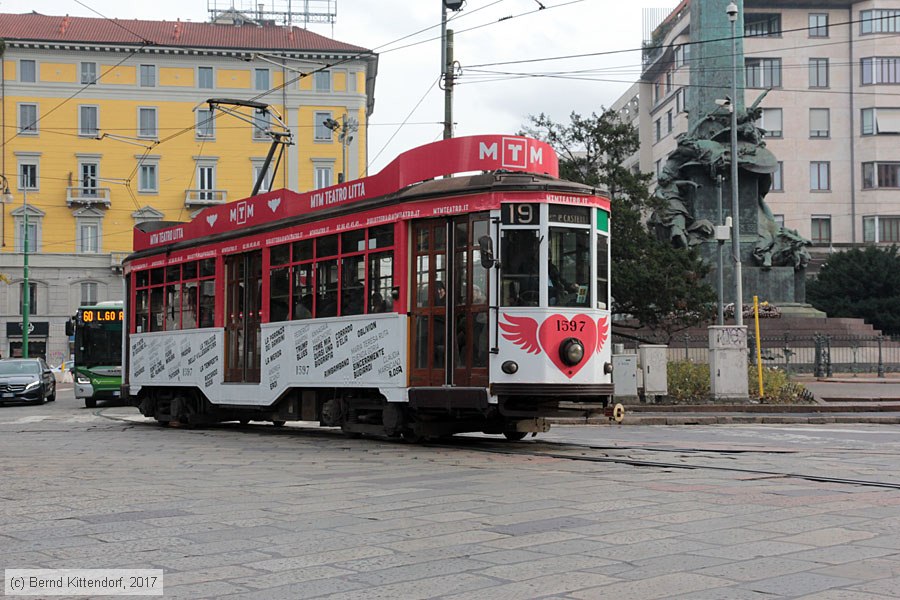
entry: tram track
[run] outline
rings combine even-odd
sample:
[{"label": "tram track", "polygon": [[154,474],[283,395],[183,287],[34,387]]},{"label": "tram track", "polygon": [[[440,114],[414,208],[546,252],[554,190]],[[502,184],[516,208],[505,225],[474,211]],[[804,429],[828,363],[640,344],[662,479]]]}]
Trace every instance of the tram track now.
[{"label": "tram track", "polygon": [[[705,455],[758,455],[769,454],[792,455],[801,454],[800,450],[731,448],[695,448],[628,445],[599,445],[552,441],[504,442],[470,435],[454,437],[452,443],[428,442],[419,445],[425,448],[466,451],[509,456],[524,456],[581,462],[615,464],[647,468],[693,470],[725,472],[771,478],[794,479],[824,483],[900,490],[900,482],[891,482],[826,476],[799,472],[682,462],[675,462],[638,458],[628,456],[586,455],[587,452],[655,452],[672,454]],[[345,439],[340,430],[325,430],[313,428],[303,428],[302,433]],[[105,419],[135,425],[144,424],[131,419],[105,414],[105,409],[98,409],[94,414]],[[266,435],[290,435],[301,431],[296,428],[276,428],[266,427]],[[216,427],[221,430],[260,431],[260,426]],[[377,441],[390,441],[390,438],[368,438]],[[540,447],[549,447],[546,452]]]}]

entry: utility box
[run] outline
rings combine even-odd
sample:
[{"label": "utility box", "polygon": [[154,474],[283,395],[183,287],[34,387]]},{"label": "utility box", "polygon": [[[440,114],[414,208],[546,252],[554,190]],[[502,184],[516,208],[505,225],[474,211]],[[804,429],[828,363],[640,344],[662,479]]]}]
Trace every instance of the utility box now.
[{"label": "utility box", "polygon": [[644,398],[648,401],[657,396],[664,396],[668,394],[667,379],[667,345],[639,345],[638,354],[642,373]]},{"label": "utility box", "polygon": [[730,400],[744,402],[749,400],[748,366],[747,355],[747,328],[743,326],[710,326],[708,330],[709,334],[709,341],[711,393],[716,400]]},{"label": "utility box", "polygon": [[612,378],[614,386],[614,398],[625,400],[636,400],[638,396],[637,369],[637,354],[613,354],[612,359],[613,369]]}]

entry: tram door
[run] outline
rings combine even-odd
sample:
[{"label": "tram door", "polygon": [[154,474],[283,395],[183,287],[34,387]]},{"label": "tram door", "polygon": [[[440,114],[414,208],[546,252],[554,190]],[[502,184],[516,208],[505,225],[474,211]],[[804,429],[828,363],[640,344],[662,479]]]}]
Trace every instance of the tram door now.
[{"label": "tram door", "polygon": [[488,273],[480,264],[477,246],[477,238],[488,233],[488,213],[483,213],[447,219],[434,219],[415,223],[413,227],[413,293],[412,325],[413,365],[411,371],[411,385],[416,386],[456,385],[461,386],[486,386],[488,381]]},{"label": "tram door", "polygon": [[226,291],[225,295],[225,382],[241,382],[256,383],[260,382],[261,364],[260,350],[262,291],[262,254],[260,250],[247,253],[225,256]]}]

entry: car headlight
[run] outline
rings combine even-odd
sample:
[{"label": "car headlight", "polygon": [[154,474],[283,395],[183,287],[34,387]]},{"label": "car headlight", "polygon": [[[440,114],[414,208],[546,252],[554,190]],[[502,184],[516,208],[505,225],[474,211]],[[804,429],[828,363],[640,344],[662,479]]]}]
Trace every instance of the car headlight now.
[{"label": "car headlight", "polygon": [[574,366],[578,364],[583,360],[585,352],[584,346],[581,341],[575,338],[567,338],[562,343],[559,350],[561,360],[566,364],[570,366]]},{"label": "car headlight", "polygon": [[90,379],[82,375],[78,375],[76,378],[76,383],[84,385],[84,384],[88,384],[90,383]]},{"label": "car headlight", "polygon": [[32,381],[26,385],[25,390],[28,391],[33,390],[37,388],[41,385],[41,381]]}]

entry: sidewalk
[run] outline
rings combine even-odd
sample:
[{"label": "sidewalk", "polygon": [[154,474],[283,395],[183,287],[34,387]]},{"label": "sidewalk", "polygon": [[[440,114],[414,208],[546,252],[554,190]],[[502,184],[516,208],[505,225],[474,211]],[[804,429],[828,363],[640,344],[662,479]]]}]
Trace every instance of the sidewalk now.
[{"label": "sidewalk", "polygon": [[[798,377],[794,380],[804,385],[815,397],[815,404],[761,404],[757,403],[737,404],[724,403],[716,404],[625,404],[625,417],[622,425],[700,425],[749,423],[792,424],[861,423],[900,424],[900,378],[897,373],[881,379],[868,374],[856,377],[844,375],[830,378]],[[606,423],[602,418],[591,422]]]}]

